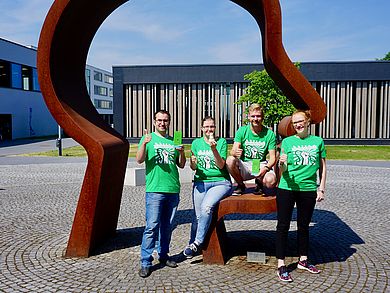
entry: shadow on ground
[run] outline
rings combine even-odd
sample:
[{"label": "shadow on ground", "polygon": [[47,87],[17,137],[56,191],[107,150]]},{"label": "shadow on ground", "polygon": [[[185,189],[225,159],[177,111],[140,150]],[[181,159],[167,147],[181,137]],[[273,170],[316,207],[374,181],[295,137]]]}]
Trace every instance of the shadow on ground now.
[{"label": "shadow on ground", "polygon": [[[317,264],[333,262],[343,262],[355,253],[356,249],[352,246],[365,243],[356,233],[333,212],[322,210],[315,210],[313,216],[310,231],[310,259]],[[227,260],[236,256],[246,256],[247,251],[260,252],[264,252],[268,256],[275,256],[275,246],[276,232],[268,230],[250,230],[244,231],[227,231]],[[108,240],[95,251],[95,255],[111,252],[117,250],[124,249],[140,245],[141,243],[144,226],[117,230],[116,236]],[[259,220],[259,228],[261,229],[261,221],[274,220],[276,229],[276,214],[256,215],[239,214],[226,216],[224,221],[245,220]],[[177,211],[174,223],[174,229],[179,225],[190,223],[193,215],[193,210],[187,209]],[[297,231],[290,231],[289,234],[287,257],[298,257],[297,250]],[[173,257],[179,262],[183,261],[181,256],[178,254]],[[296,221],[296,210],[294,210],[293,217],[293,221]]]}]

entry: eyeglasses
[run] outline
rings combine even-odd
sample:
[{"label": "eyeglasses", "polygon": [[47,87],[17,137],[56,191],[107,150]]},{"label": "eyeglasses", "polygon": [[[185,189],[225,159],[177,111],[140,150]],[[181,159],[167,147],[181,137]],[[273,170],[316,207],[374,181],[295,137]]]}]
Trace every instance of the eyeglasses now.
[{"label": "eyeglasses", "polygon": [[213,129],[217,127],[213,125],[211,126],[202,126],[202,128],[209,129]]},{"label": "eyeglasses", "polygon": [[163,123],[161,122],[166,123],[167,123],[170,121],[167,119],[156,119],[155,121],[159,123]]},{"label": "eyeglasses", "polygon": [[250,115],[251,118],[261,118],[264,116],[260,115]]}]

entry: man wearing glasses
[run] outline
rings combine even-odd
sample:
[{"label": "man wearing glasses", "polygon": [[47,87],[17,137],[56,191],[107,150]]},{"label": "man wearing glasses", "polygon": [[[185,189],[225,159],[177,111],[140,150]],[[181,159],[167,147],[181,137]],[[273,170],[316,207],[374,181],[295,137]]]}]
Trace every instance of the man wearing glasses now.
[{"label": "man wearing glasses", "polygon": [[[226,161],[227,169],[237,183],[237,185],[232,195],[239,195],[245,193],[246,188],[244,181],[255,178],[256,186],[256,193],[263,193],[267,195],[275,194],[275,188],[277,181],[276,176],[272,168],[276,162],[276,137],[273,131],[262,125],[264,116],[262,108],[259,104],[252,104],[249,108],[249,112],[248,116],[250,123],[239,128],[236,133],[233,146],[229,156]],[[269,153],[269,159],[266,158]]]},{"label": "man wearing glasses", "polygon": [[154,121],[155,131],[150,134],[145,130],[139,144],[136,159],[139,164],[145,162],[146,170],[146,223],[141,246],[141,267],[139,271],[139,275],[144,278],[148,277],[151,272],[153,257],[153,252],[155,248],[157,240],[159,240],[159,260],[161,264],[174,268],[177,267],[176,262],[170,259],[168,255],[172,231],[171,224],[179,203],[180,181],[177,166],[184,168],[186,160],[183,146],[174,146],[173,137],[169,136],[168,132],[171,118],[170,113],[164,110],[160,110],[154,114]]}]

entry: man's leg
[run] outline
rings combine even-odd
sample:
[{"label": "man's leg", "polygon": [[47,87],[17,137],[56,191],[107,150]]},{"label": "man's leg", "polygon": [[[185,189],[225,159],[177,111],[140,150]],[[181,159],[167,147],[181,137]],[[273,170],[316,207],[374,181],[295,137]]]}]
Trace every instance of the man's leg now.
[{"label": "man's leg", "polygon": [[168,259],[169,247],[171,239],[172,231],[171,219],[173,219],[177,209],[179,202],[179,193],[164,193],[163,196],[164,200],[163,201],[163,207],[161,212],[160,223],[160,250],[159,259],[164,261]]},{"label": "man's leg", "polygon": [[227,169],[230,174],[234,179],[237,183],[238,185],[242,185],[243,183],[243,178],[240,172],[239,165],[239,159],[236,158],[232,156],[228,156],[226,160],[226,165]]},{"label": "man's leg", "polygon": [[146,205],[146,223],[143,235],[141,247],[141,267],[151,267],[153,258],[152,254],[155,247],[155,243],[158,236],[159,226],[161,211],[161,194],[155,193],[151,193],[147,192],[145,201]]}]

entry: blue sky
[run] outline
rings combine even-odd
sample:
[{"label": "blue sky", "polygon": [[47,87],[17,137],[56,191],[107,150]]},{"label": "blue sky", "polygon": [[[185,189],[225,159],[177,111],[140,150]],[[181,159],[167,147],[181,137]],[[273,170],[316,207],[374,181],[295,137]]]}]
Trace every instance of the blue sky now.
[{"label": "blue sky", "polygon": [[[120,7],[102,24],[93,41],[88,56],[88,64],[111,71],[111,65],[168,64],[209,64],[232,63],[262,63],[261,46],[261,36],[257,25],[254,20],[245,10],[228,0],[131,0]],[[283,43],[288,54],[293,61],[349,61],[372,60],[383,57],[390,49],[390,0],[281,0],[283,20]],[[40,31],[45,17],[53,1],[45,0],[0,0],[0,37],[26,45],[37,45]]]}]

